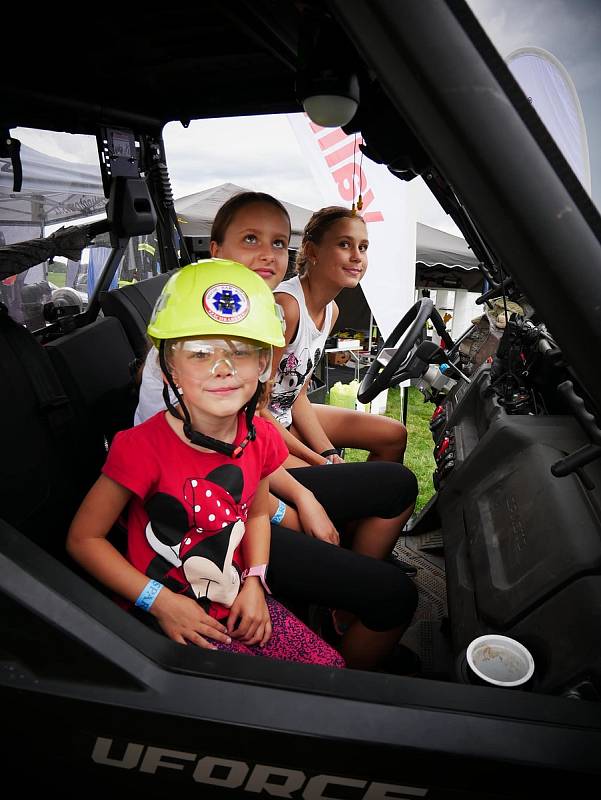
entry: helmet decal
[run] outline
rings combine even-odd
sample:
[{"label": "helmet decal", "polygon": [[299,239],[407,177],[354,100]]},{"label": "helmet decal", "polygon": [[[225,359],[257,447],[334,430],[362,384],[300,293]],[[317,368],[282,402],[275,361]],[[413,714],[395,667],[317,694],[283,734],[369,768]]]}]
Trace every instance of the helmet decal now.
[{"label": "helmet decal", "polygon": [[205,291],[203,299],[203,306],[207,314],[215,321],[228,324],[241,322],[248,314],[250,310],[250,305],[248,297],[244,291],[238,287],[231,284],[215,284]]}]

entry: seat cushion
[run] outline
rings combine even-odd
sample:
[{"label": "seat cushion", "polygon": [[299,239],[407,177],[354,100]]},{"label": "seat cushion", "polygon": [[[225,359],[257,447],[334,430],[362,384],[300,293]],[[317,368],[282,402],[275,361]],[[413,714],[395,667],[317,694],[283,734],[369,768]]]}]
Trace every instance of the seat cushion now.
[{"label": "seat cushion", "polygon": [[153,309],[163,287],[173,272],[171,271],[146,280],[131,284],[106,292],[101,293],[100,302],[103,313],[107,317],[116,317],[121,323],[136,356],[140,360],[144,359],[149,348],[149,343],[146,331]]}]

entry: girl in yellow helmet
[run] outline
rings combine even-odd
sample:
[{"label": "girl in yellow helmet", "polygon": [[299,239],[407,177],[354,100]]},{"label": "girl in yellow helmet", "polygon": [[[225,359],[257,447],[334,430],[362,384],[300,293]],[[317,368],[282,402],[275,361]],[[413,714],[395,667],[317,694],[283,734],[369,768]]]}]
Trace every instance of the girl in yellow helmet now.
[{"label": "girl in yellow helmet", "polygon": [[[345,665],[341,656],[270,596],[266,572],[269,559],[270,537],[267,478],[285,459],[288,453],[275,427],[253,413],[271,366],[271,347],[284,341],[272,294],[262,279],[237,262],[213,259],[184,267],[170,278],[156,304],[147,332],[159,351],[163,372],[179,402],[176,407],[167,396],[168,411],[155,415],[141,425],[116,434],[101,475],[84,500],[69,530],[67,546],[71,556],[124,600],[127,606],[154,620],[166,635],[178,642],[281,659],[339,667]],[[106,538],[127,504],[128,508],[128,546],[126,559]]]},{"label": "girl in yellow helmet", "polygon": [[[382,668],[412,617],[417,603],[415,586],[408,576],[395,567],[381,560],[390,553],[406,520],[410,516],[417,494],[417,483],[412,473],[400,464],[387,462],[342,464],[333,469],[326,465],[326,458],[316,454],[296,440],[316,466],[277,470],[270,475],[271,542],[268,581],[275,594],[303,610],[309,604],[348,610],[352,621],[336,642],[348,665],[364,669]],[[275,197],[262,193],[246,191],[231,197],[217,212],[211,231],[211,256],[238,260],[261,277],[273,291],[286,274],[291,226],[287,210]],[[153,351],[146,360],[136,421],[140,422],[164,408],[165,389],[161,371]],[[396,662],[389,669],[406,671],[406,666]],[[352,538],[344,532],[350,523],[354,526]],[[176,402],[176,395],[172,391],[169,400]]]}]

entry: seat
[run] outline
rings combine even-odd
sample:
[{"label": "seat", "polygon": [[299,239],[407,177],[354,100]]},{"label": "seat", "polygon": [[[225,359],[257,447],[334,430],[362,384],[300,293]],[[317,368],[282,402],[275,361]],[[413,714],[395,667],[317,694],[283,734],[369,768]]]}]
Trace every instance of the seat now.
[{"label": "seat", "polygon": [[47,344],[45,348],[68,396],[80,411],[90,432],[109,444],[117,431],[131,427],[137,401],[137,388],[135,378],[137,363],[135,354],[119,320],[114,317],[100,317],[91,324],[73,331]]},{"label": "seat", "polygon": [[158,298],[163,287],[173,272],[171,271],[146,280],[131,284],[100,294],[100,304],[105,317],[115,317],[120,321],[132,347],[136,357],[141,362],[145,359],[149,346],[146,331],[155,303]]},{"label": "seat", "polygon": [[98,475],[106,453],[104,437],[96,427],[89,428],[85,407],[67,392],[49,355],[49,348],[42,346],[30,331],[13,321],[0,305],[0,413],[3,420],[0,471],[1,498],[0,517],[60,560],[67,559],[64,544],[69,524],[85,494]]}]

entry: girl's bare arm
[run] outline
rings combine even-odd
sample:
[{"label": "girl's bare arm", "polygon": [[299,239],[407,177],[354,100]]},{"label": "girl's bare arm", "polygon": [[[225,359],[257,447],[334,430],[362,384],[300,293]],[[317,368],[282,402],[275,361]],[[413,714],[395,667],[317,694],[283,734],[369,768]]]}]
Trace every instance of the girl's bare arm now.
[{"label": "girl's bare arm", "polygon": [[[148,582],[148,578],[130,563],[106,538],[131,497],[131,492],[105,475],[101,475],[85,498],[70,527],[67,539],[67,549],[70,555],[92,575],[110,589],[134,604]],[[192,598],[176,594],[164,586],[159,592],[149,611],[156,618],[164,631],[169,637],[181,643],[191,642],[202,647],[214,649],[213,645],[205,637],[226,643],[230,641],[222,624],[208,615],[203,610]]]}]

